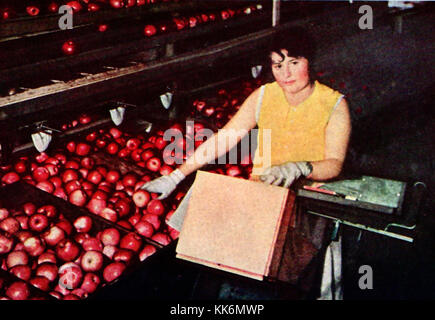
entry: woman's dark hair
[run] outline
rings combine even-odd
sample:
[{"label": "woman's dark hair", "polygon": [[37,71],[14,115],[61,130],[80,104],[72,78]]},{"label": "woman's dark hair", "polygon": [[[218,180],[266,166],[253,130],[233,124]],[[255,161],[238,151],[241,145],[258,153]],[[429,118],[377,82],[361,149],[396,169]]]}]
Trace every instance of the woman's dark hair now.
[{"label": "woman's dark hair", "polygon": [[294,27],[292,28],[278,31],[273,35],[269,45],[269,53],[275,52],[281,55],[281,50],[285,48],[288,52],[288,56],[297,57],[304,57],[311,63],[314,58],[315,50],[314,42],[312,38],[304,28],[298,27]]},{"label": "woman's dark hair", "polygon": [[303,57],[307,59],[309,63],[310,76],[310,80],[314,82],[314,72],[312,67],[315,55],[315,44],[313,39],[309,33],[305,29],[301,27],[293,27],[289,29],[280,30],[273,34],[269,44],[268,51],[268,62],[270,65],[270,53],[275,52],[278,54],[284,59],[284,57],[280,50],[284,49],[288,51],[288,56],[298,58]]}]

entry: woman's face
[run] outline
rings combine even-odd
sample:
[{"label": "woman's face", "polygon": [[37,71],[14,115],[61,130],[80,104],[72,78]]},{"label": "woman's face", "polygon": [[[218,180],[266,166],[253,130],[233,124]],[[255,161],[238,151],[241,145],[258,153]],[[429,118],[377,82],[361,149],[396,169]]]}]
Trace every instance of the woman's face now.
[{"label": "woman's face", "polygon": [[293,57],[289,57],[287,50],[283,49],[282,48],[281,52],[284,56],[284,60],[277,52],[272,52],[270,56],[271,60],[272,68],[272,72],[276,81],[282,89],[286,92],[290,93],[295,94],[306,88],[310,83],[309,72],[309,68],[308,59],[301,57],[297,58]]}]

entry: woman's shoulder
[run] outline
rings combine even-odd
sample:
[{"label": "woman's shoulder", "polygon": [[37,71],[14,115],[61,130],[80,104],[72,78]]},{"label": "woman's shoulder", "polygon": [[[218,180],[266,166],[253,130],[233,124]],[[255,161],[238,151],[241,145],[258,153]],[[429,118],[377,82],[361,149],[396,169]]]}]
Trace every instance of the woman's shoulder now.
[{"label": "woman's shoulder", "polygon": [[340,92],[316,80],[315,83],[319,93],[323,96],[339,97],[345,95]]}]

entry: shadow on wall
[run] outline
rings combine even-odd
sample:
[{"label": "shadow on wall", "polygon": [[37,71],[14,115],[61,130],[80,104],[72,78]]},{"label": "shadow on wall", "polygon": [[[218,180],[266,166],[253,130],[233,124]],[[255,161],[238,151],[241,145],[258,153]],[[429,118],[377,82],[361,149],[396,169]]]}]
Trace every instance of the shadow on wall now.
[{"label": "shadow on wall", "polygon": [[434,117],[432,111],[435,87],[433,86],[424,91],[420,97],[413,97],[399,105],[388,105],[375,113],[360,119],[354,125],[348,154],[345,166],[345,171],[361,174],[367,174],[410,182],[415,181],[423,181],[433,190],[435,162],[435,143],[433,139],[434,127]]}]

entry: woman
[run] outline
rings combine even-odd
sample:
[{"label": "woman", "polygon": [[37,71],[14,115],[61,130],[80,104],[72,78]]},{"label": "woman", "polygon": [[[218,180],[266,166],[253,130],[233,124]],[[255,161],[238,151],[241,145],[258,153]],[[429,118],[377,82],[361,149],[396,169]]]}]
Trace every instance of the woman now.
[{"label": "woman", "polygon": [[[244,102],[239,110],[223,128],[198,147],[192,157],[196,158],[196,154],[204,154],[205,150],[215,149],[202,161],[187,161],[169,175],[158,178],[145,184],[143,188],[151,192],[161,193],[160,199],[166,198],[186,176],[194,172],[207,163],[223,155],[236,145],[247,132],[258,125],[259,132],[257,149],[254,158],[253,179],[260,180],[266,183],[288,187],[297,179],[302,176],[315,180],[328,180],[339,175],[344,161],[351,129],[350,119],[347,102],[340,93],[318,82],[313,80],[311,64],[314,52],[312,42],[304,32],[297,28],[275,35],[271,43],[269,58],[272,73],[275,80],[255,90]],[[265,168],[260,159],[265,150],[270,150],[270,166]],[[223,138],[231,129],[241,133],[231,143],[227,143],[227,139]],[[263,135],[268,129],[271,134],[270,143],[264,143]]]},{"label": "woman", "polygon": [[[143,188],[151,192],[161,193],[160,199],[167,197],[185,177],[198,169],[205,164],[225,154],[240,141],[247,132],[258,125],[258,141],[251,178],[266,183],[288,187],[301,176],[318,181],[331,179],[339,175],[344,162],[351,130],[351,122],[347,103],[342,94],[318,82],[313,80],[311,64],[314,52],[312,42],[302,30],[296,28],[275,35],[271,43],[269,58],[272,73],[275,81],[267,84],[254,91],[244,102],[239,110],[223,128],[198,147],[193,156],[193,161],[187,161],[169,175],[161,177],[145,184]],[[303,214],[296,216],[296,222],[288,232],[278,279],[298,285],[305,292],[320,289],[320,299],[341,299],[342,295],[340,283],[341,263],[341,241],[329,243],[328,232],[331,223],[323,218]],[[181,228],[187,202],[189,198],[189,192],[169,222],[170,226]],[[323,264],[322,282],[319,287],[312,285],[318,271],[318,266]],[[226,137],[231,129],[236,131],[238,137],[228,144]],[[196,156],[210,149],[216,152],[209,152],[202,162],[195,161]],[[263,161],[270,149],[270,164]],[[264,138],[270,133],[270,140]]]}]

